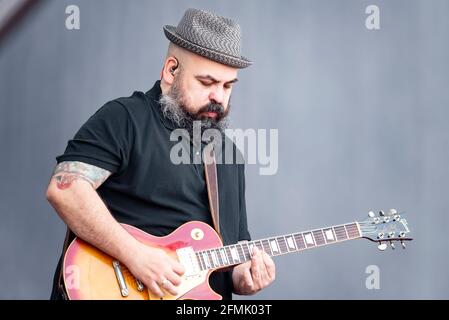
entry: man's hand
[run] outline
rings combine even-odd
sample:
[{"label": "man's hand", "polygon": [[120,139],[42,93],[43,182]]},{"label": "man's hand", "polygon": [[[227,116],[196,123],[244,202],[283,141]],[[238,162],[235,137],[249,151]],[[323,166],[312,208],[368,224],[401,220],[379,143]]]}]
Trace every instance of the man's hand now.
[{"label": "man's hand", "polygon": [[144,284],[154,294],[162,298],[165,294],[163,290],[173,295],[177,295],[177,288],[175,288],[181,284],[181,276],[185,271],[183,266],[176,260],[167,254],[164,250],[156,248],[152,248],[142,244],[135,253],[130,255],[130,259],[125,263],[132,274]]},{"label": "man's hand", "polygon": [[47,190],[47,198],[61,217],[76,235],[111,256],[116,258],[125,264],[134,276],[156,295],[161,297],[165,295],[162,290],[174,295],[178,294],[175,287],[181,283],[180,275],[184,274],[184,267],[177,261],[161,249],[148,247],[131,236],[114,218],[95,190],[110,176],[111,172],[89,164],[75,161],[61,162],[56,168]]},{"label": "man's hand", "polygon": [[242,295],[253,295],[273,282],[275,278],[275,264],[268,254],[259,250],[258,248],[254,246],[253,251],[252,259],[242,264],[237,266],[233,269],[232,278],[234,286],[234,293]]}]

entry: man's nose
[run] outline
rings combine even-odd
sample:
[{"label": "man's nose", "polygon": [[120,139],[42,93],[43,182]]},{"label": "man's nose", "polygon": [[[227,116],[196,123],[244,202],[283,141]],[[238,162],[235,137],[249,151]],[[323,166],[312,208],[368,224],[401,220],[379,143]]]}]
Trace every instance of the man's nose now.
[{"label": "man's nose", "polygon": [[221,87],[217,87],[212,90],[209,96],[210,101],[219,104],[224,105],[224,91]]}]

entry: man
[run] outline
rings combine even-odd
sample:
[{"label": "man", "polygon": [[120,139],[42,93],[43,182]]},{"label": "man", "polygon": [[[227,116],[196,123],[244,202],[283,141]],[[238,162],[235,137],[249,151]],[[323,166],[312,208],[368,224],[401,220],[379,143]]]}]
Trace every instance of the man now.
[{"label": "man", "polygon": [[[136,92],[130,97],[117,99],[107,103],[92,116],[69,142],[64,154],[56,158],[58,162],[47,191],[47,198],[72,232],[70,239],[76,235],[126,265],[133,275],[155,294],[162,297],[167,292],[175,295],[185,267],[161,250],[145,246],[130,235],[119,223],[131,224],[155,236],[165,236],[187,221],[197,220],[212,224],[205,179],[203,163],[175,164],[170,160],[170,151],[177,142],[169,138],[173,130],[183,128],[192,137],[196,121],[203,131],[210,128],[222,131],[226,127],[233,84],[237,81],[237,70],[251,65],[250,61],[240,56],[240,27],[231,20],[198,9],[188,9],[177,27],[165,25],[164,32],[170,43],[160,79],[148,93]],[[244,189],[245,185],[243,164],[217,164],[221,235],[225,245],[250,239],[247,223]],[[232,299],[232,293],[246,295],[254,294],[271,283],[275,276],[275,265],[266,253],[255,249],[251,260],[223,272],[214,272],[210,278],[211,287],[226,299]],[[57,299],[64,295],[64,289],[58,283],[61,265],[60,261],[55,275],[52,298]]]}]

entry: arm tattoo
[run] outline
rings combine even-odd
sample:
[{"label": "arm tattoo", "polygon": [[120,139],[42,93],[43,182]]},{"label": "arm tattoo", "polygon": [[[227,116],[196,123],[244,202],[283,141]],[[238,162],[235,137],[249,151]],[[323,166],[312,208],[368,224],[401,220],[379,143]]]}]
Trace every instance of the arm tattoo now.
[{"label": "arm tattoo", "polygon": [[90,183],[95,190],[113,173],[98,167],[81,162],[75,161],[66,161],[58,164],[55,169],[53,176],[56,180],[58,188],[63,190],[69,188],[74,181],[78,179],[82,179]]}]

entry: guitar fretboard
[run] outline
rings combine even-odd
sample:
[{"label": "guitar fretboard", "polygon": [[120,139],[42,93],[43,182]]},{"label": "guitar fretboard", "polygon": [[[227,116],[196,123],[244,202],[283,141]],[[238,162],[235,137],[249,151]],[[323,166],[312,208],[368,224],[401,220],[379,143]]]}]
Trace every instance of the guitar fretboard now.
[{"label": "guitar fretboard", "polygon": [[264,239],[239,243],[231,245],[196,252],[199,265],[202,270],[221,268],[243,263],[251,259],[253,248],[255,246],[260,250],[264,251],[270,256],[276,256],[289,253],[296,252],[316,247],[349,240],[356,239],[361,237],[359,227],[357,222],[325,228],[296,233]]}]

